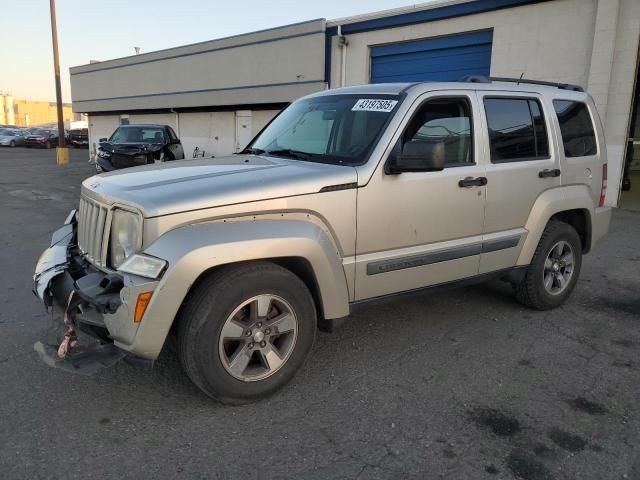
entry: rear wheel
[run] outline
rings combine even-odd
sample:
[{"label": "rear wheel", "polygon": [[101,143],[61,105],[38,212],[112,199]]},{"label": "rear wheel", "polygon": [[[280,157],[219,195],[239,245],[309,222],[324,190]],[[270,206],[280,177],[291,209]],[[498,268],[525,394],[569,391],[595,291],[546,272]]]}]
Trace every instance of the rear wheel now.
[{"label": "rear wheel", "polygon": [[582,247],[580,239],[575,229],[564,222],[552,221],[546,226],[531,263],[522,282],[514,285],[515,293],[518,300],[526,306],[540,310],[546,310],[559,306],[569,297],[577,282],[581,268],[582,252]]},{"label": "rear wheel", "polygon": [[314,341],[317,319],[313,300],[304,283],[293,273],[275,264],[261,262],[224,268],[213,273],[199,284],[191,294],[180,316],[178,330],[178,350],[182,365],[190,379],[208,395],[224,403],[241,404],[270,395],[288,383],[307,358]]}]

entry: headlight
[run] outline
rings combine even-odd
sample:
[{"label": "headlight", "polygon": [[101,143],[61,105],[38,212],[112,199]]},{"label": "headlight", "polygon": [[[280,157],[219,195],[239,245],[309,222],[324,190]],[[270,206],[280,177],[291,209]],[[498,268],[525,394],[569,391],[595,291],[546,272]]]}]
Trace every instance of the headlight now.
[{"label": "headlight", "polygon": [[127,259],[118,269],[119,271],[153,279],[158,278],[166,266],[167,262],[158,258],[142,254],[134,254]]},{"label": "headlight", "polygon": [[142,220],[139,214],[129,211],[121,209],[115,209],[113,213],[110,236],[110,255],[111,265],[114,269],[120,267],[126,259],[137,251],[141,245],[141,240]]},{"label": "headlight", "polygon": [[107,159],[111,158],[112,154],[109,152],[105,151],[101,149],[98,149],[97,152],[97,156],[101,157],[102,158]]}]

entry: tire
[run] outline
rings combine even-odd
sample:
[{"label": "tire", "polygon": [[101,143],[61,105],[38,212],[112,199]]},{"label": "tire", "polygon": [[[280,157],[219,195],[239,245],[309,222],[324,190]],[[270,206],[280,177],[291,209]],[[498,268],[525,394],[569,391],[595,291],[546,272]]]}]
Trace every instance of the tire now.
[{"label": "tire", "polygon": [[[563,304],[570,295],[575,287],[581,270],[582,252],[582,245],[578,234],[572,226],[563,222],[552,220],[547,224],[522,282],[513,285],[517,300],[525,306],[539,310],[547,310],[555,308]],[[560,260],[567,257],[568,252],[572,254],[570,272],[567,276],[569,262]],[[547,282],[551,277],[551,285]],[[562,253],[557,253],[562,247]],[[564,277],[564,282],[559,278]]]},{"label": "tire", "polygon": [[11,141],[9,146],[12,148],[15,148],[16,146],[15,140],[14,142],[13,140]]},{"label": "tire", "polygon": [[[203,279],[190,294],[178,317],[177,340],[178,354],[185,372],[195,385],[212,398],[227,404],[244,404],[269,396],[287,384],[308,357],[315,339],[317,316],[313,299],[305,284],[294,273],[267,261],[248,264],[223,267]],[[277,319],[286,318],[289,326],[295,324],[295,329],[278,335]],[[262,310],[268,312],[268,318],[263,315],[251,315]],[[290,309],[294,320],[284,314]],[[258,297],[264,304],[258,307]],[[277,358],[270,354],[279,351]],[[247,357],[249,362],[241,366]],[[260,318],[264,322],[260,328]]]},{"label": "tire", "polygon": [[51,144],[48,140],[45,144],[45,148],[48,149],[50,149],[51,148]]}]

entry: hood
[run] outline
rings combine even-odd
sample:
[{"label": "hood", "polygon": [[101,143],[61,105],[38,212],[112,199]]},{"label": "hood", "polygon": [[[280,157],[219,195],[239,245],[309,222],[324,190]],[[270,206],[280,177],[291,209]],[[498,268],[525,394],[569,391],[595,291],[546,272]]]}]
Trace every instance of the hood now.
[{"label": "hood", "polygon": [[319,192],[324,187],[357,182],[356,169],[352,167],[331,165],[277,158],[249,155],[236,155],[231,157],[191,160],[181,160],[114,171],[89,178],[83,182],[83,194],[109,204],[122,203],[140,208],[146,217],[152,217],[194,210]]}]

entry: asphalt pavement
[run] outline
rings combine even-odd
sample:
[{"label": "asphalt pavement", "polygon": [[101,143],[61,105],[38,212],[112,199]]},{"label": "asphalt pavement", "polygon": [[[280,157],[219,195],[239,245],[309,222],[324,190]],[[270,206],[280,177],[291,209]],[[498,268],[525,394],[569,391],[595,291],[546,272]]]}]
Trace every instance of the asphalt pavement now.
[{"label": "asphalt pavement", "polygon": [[509,286],[500,281],[378,306],[356,314],[335,334],[320,333],[310,360],[287,388],[265,401],[241,407],[227,407],[210,400],[189,382],[172,350],[166,348],[152,371],[124,363],[87,378],[50,368],[40,361],[32,347],[48,329],[45,309],[31,292],[33,268],[51,235],[78,201],[81,180],[93,174],[86,150],[73,150],[69,167],[56,167],[54,151],[4,148],[0,152],[0,479],[136,478],[349,479],[640,479],[640,214],[616,210],[609,237],[584,259],[582,276],[572,297],[563,307],[546,313],[529,310],[515,302]]}]

